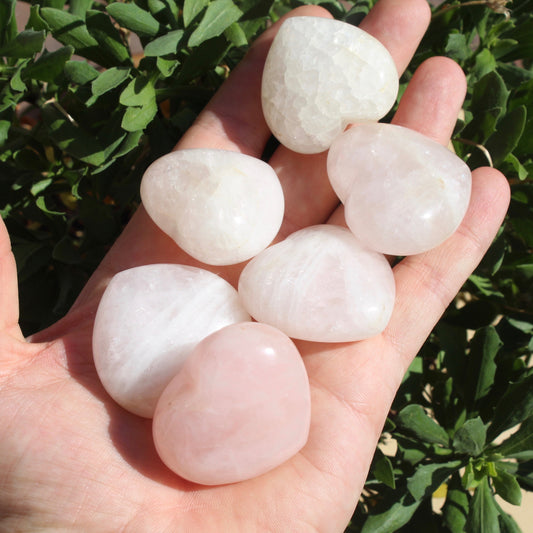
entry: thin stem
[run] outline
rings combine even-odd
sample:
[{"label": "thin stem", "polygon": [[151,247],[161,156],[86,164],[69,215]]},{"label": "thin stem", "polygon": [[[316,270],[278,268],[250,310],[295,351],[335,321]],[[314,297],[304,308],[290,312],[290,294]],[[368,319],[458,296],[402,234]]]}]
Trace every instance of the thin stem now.
[{"label": "thin stem", "polygon": [[482,145],[474,142],[470,140],[462,138],[457,138],[456,140],[461,143],[473,146],[477,148],[482,151],[488,162],[490,167],[494,167],[492,158],[490,153],[485,146]]}]

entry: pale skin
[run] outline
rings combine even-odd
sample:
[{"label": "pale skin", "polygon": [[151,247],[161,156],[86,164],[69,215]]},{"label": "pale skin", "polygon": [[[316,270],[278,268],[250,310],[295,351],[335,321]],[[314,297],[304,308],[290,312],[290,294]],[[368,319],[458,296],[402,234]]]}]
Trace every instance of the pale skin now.
[{"label": "pale skin", "polygon": [[[485,168],[474,171],[472,201],[460,229],[442,245],[427,253],[406,258],[394,267],[398,297],[390,324],[380,337],[346,345],[297,342],[308,372],[312,393],[312,421],[308,443],[295,457],[269,473],[252,480],[226,486],[204,487],[182,480],[167,469],[157,457],[151,437],[151,422],[128,413],[111,400],[99,383],[92,360],[91,338],[94,315],[103,290],[113,273],[135,265],[163,262],[197,264],[154,226],[140,208],[65,318],[50,328],[25,340],[19,328],[16,270],[4,224],[0,228],[0,531],[111,532],[342,532],[356,507],[385,418],[405,371],[436,322],[488,248],[503,219],[510,198],[506,179],[495,169]],[[259,156],[269,135],[260,110],[259,91],[262,66],[269,45],[277,29],[277,24],[263,35],[181,141],[177,148],[222,148]],[[448,58],[431,58],[419,68],[401,102],[393,122],[421,132],[447,145],[467,88],[462,71]],[[304,226],[326,222],[343,223],[342,211],[325,177],[325,155],[301,156],[279,147],[270,161],[282,181],[286,200],[286,216],[278,240]],[[430,21],[426,0],[381,0],[361,25],[389,48],[400,73],[407,65]],[[242,266],[212,269],[235,285]],[[322,8],[306,6],[291,14],[329,16]]]}]

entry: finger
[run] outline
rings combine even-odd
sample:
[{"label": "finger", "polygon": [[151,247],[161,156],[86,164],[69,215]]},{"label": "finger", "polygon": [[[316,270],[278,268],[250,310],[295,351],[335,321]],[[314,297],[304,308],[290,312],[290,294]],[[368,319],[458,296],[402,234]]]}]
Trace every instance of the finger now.
[{"label": "finger", "polygon": [[0,293],[1,297],[0,306],[0,333],[7,333],[19,339],[23,338],[22,334],[18,325],[19,315],[18,288],[17,283],[17,272],[15,259],[11,250],[11,243],[4,222],[0,218]]},{"label": "finger", "polygon": [[402,357],[404,371],[429,334],[433,327],[468,277],[478,264],[489,247],[499,228],[505,215],[509,202],[510,194],[507,180],[499,171],[489,168],[481,168],[473,171],[473,185],[470,206],[460,227],[448,240],[434,250],[418,255],[407,257],[395,266],[394,271],[396,283],[396,305],[385,335]]},{"label": "finger", "polygon": [[[509,188],[506,179],[495,169],[483,168],[475,171],[471,201],[467,214],[459,230],[442,245],[422,255],[407,257],[394,268],[396,284],[396,302],[390,322],[382,335],[360,342],[334,345],[304,342],[297,343],[304,356],[311,383],[329,403],[315,401],[317,408],[313,413],[313,421],[322,428],[312,434],[316,452],[310,447],[307,452],[312,462],[340,477],[347,471],[365,471],[372,458],[378,437],[396,392],[410,363],[449,304],[486,252],[499,228],[509,203]],[[325,462],[323,450],[331,447],[331,433],[337,425],[342,437],[333,443],[337,448],[337,462]],[[331,407],[332,400],[337,408]]]},{"label": "finger", "polygon": [[401,125],[420,132],[442,144],[447,144],[452,134],[466,94],[467,87],[465,75],[459,65],[452,60],[444,57],[435,57],[427,60],[417,69],[404,94],[392,122],[397,125]]},{"label": "finger", "polygon": [[378,39],[390,52],[395,62],[398,72],[402,73],[408,65],[430,22],[431,12],[427,0],[379,0],[359,26]]},{"label": "finger", "polygon": [[244,60],[235,68],[227,80],[201,113],[196,121],[178,143],[176,149],[203,148],[225,149],[240,152],[257,157],[261,156],[265,145],[270,136],[270,132],[263,116],[261,101],[261,82],[264,63],[272,41],[282,22],[290,17],[299,16],[332,17],[327,10],[316,6],[302,6],[290,12],[265,31],[252,45]]},{"label": "finger", "polygon": [[[311,156],[295,153],[280,145],[269,162],[279,176],[284,191],[286,206],[284,223],[278,237],[280,239],[301,228],[326,221],[338,204],[338,199],[330,185],[326,175],[326,166],[327,152]],[[360,27],[378,39],[390,52],[400,73],[404,70],[414,54],[427,28],[430,18],[430,12],[426,0],[380,0],[361,23]],[[454,107],[455,119],[457,115]]]}]

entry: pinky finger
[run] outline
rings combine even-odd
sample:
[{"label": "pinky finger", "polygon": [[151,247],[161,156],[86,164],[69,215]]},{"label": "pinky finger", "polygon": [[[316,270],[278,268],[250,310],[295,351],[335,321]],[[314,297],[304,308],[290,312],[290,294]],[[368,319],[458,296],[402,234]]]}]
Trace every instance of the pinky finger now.
[{"label": "pinky finger", "polygon": [[474,170],[471,202],[463,222],[456,232],[440,246],[426,253],[406,257],[395,266],[394,271],[397,289],[396,304],[391,320],[384,333],[400,355],[405,370],[437,322],[468,277],[474,270],[491,244],[504,218],[509,202],[509,188],[507,180],[499,171],[487,167]]},{"label": "pinky finger", "polygon": [[0,335],[7,334],[19,339],[23,338],[18,323],[19,318],[18,301],[17,273],[15,260],[11,248],[9,236],[3,220],[0,220]]}]

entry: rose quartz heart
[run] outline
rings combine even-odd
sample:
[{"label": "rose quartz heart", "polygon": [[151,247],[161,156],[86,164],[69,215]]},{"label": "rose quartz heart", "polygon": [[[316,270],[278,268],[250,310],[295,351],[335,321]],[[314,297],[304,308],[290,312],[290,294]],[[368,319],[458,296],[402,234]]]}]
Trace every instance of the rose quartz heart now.
[{"label": "rose quartz heart", "polygon": [[379,334],[386,327],[393,309],[395,294],[395,284],[391,267],[383,255],[363,247],[348,229],[332,225],[317,225],[297,231],[284,240],[266,249],[249,262],[241,273],[238,289],[243,305],[255,320],[272,325],[293,338],[321,342],[346,342],[360,340]]},{"label": "rose quartz heart", "polygon": [[450,150],[420,133],[401,126],[386,124],[361,124],[348,130],[335,140],[330,149],[327,162],[329,180],[345,207],[345,217],[347,225],[358,239],[368,248],[390,255],[409,255],[421,253],[437,246],[454,233],[464,216],[469,204],[471,188],[471,173],[467,165]]},{"label": "rose quartz heart", "polygon": [[278,330],[268,325],[256,323],[243,323],[228,326],[212,334],[198,344],[179,373],[164,390],[157,405],[153,422],[154,441],[160,457],[169,468],[185,479],[207,485],[232,483],[258,476],[281,464],[298,452],[306,444],[310,422],[310,394],[307,374],[300,355],[291,340]]},{"label": "rose quartz heart", "polygon": [[180,368],[196,344],[208,335],[225,326],[250,319],[239,300],[236,290],[225,280],[208,271],[193,267],[171,264],[154,264],[136,267],[118,273],[112,278],[100,302],[96,316],[93,334],[93,353],[96,369],[103,385],[112,398],[124,408],[143,417],[151,417],[160,394]]}]

